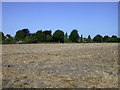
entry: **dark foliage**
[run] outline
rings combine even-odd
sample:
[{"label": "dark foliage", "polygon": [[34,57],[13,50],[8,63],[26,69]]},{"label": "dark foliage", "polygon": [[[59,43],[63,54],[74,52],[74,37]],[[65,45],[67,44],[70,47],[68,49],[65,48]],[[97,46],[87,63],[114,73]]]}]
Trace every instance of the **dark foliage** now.
[{"label": "dark foliage", "polygon": [[114,35],[112,37],[106,36],[108,35],[102,36],[98,34],[99,35],[97,35],[92,39],[90,35],[89,34],[87,38],[84,37],[84,39],[82,35],[79,37],[78,31],[76,29],[72,30],[72,31],[69,36],[67,33],[63,34],[65,33],[61,30],[56,30],[53,34],[52,36],[52,31],[50,30],[44,30],[46,31],[39,30],[35,33],[29,33],[31,32],[27,29],[21,29],[23,30],[19,30],[17,31],[15,36],[13,37],[9,34],[8,34],[5,36],[3,32],[0,32],[0,43],[5,44],[16,44],[14,43],[25,44],[36,43],[51,42],[68,43],[74,42],[74,43],[78,42],[77,43],[79,42],[84,43],[95,43],[93,42],[101,43],[99,42],[115,43],[117,42],[118,43],[120,42],[120,38],[118,38],[118,37]]},{"label": "dark foliage", "polygon": [[98,34],[99,35],[96,35],[93,39],[93,41],[99,43],[97,42],[102,42],[102,36]]},{"label": "dark foliage", "polygon": [[106,35],[106,36],[103,37],[103,42],[109,42],[110,41],[110,37]]},{"label": "dark foliage", "polygon": [[0,32],[0,41],[4,40],[5,38],[4,33],[2,32]]},{"label": "dark foliage", "polygon": [[112,36],[108,42],[118,42],[120,40],[116,37],[118,36],[113,35]]},{"label": "dark foliage", "polygon": [[77,30],[75,28],[70,34],[69,39],[73,42],[78,42],[79,38],[79,35]]},{"label": "dark foliage", "polygon": [[54,42],[57,42],[64,43],[64,32],[62,30],[58,30],[54,32],[53,36]]},{"label": "dark foliage", "polygon": [[37,42],[44,42],[45,40],[45,34],[41,31],[43,30],[40,30],[36,32],[36,37],[35,35]]},{"label": "dark foliage", "polygon": [[25,39],[26,37],[30,35],[30,33],[28,29],[23,29],[18,31],[17,31],[15,36],[15,40],[18,41],[20,41],[21,39],[21,41]]},{"label": "dark foliage", "polygon": [[91,43],[92,41],[91,36],[89,34],[88,37],[86,40],[87,43]]}]

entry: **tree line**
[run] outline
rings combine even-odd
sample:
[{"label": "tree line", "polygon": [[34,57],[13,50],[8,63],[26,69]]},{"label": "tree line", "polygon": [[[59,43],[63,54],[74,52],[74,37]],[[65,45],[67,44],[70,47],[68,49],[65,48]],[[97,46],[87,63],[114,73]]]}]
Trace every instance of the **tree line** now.
[{"label": "tree line", "polygon": [[98,34],[93,38],[92,39],[90,35],[89,34],[87,38],[84,37],[84,39],[82,35],[79,35],[77,29],[72,30],[69,36],[66,32],[65,34],[62,30],[56,30],[52,35],[52,31],[50,30],[44,30],[46,31],[39,30],[35,33],[30,33],[29,29],[21,29],[23,30],[18,30],[13,38],[10,34],[4,35],[4,33],[2,32],[0,32],[0,40],[1,38],[0,42],[3,44],[24,44],[39,43],[48,43],[50,42],[55,43],[53,42],[62,43],[105,43],[103,42],[109,43],[109,42],[111,43],[116,42],[114,43],[119,42],[120,42],[120,38],[116,37],[118,36],[112,35],[111,37],[107,35],[103,36],[99,34]]}]

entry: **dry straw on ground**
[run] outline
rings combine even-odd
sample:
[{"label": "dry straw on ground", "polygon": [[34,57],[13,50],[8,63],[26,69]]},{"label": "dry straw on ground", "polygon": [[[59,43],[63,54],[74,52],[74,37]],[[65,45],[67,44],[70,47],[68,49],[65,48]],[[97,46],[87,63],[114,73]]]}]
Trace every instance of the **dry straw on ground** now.
[{"label": "dry straw on ground", "polygon": [[17,88],[21,87],[30,88],[63,88],[94,88],[92,87],[101,88],[117,88],[118,86],[118,44],[116,43],[87,43],[85,44],[25,44],[7,45],[3,45],[2,48],[3,48],[2,57],[3,82],[2,86],[6,88],[8,87],[12,87]]}]

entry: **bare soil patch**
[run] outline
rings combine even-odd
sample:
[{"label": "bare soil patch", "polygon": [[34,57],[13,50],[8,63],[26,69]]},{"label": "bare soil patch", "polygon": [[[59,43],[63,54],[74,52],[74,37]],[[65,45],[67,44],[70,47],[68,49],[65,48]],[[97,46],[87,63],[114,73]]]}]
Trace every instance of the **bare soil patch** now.
[{"label": "bare soil patch", "polygon": [[99,88],[118,88],[118,44],[116,43],[87,43],[85,44],[25,44],[7,45],[3,45],[2,48],[2,75],[3,73],[2,84],[3,88],[11,88],[9,87],[18,88],[69,88],[94,88],[92,87]]}]

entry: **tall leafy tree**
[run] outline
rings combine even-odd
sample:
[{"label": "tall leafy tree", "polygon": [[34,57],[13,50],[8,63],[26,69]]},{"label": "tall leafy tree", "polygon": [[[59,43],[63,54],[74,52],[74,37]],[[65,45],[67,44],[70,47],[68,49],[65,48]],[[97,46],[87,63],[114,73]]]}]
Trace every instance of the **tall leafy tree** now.
[{"label": "tall leafy tree", "polygon": [[118,42],[118,40],[117,36],[113,35],[112,36],[109,41],[110,42]]},{"label": "tall leafy tree", "polygon": [[50,30],[46,30],[42,32],[46,35],[44,36],[51,35],[52,31]]},{"label": "tall leafy tree", "polygon": [[99,35],[96,35],[93,39],[93,41],[98,42],[102,42],[102,36],[98,34]]},{"label": "tall leafy tree", "polygon": [[71,31],[73,32],[70,33],[69,39],[73,42],[78,42],[79,38],[79,35],[77,30],[75,29]]},{"label": "tall leafy tree", "polygon": [[48,42],[52,41],[52,33],[51,35],[52,31],[50,30],[47,30],[43,31],[43,32],[45,36],[45,41]]},{"label": "tall leafy tree", "polygon": [[91,36],[89,34],[87,40],[88,43],[92,42]]},{"label": "tall leafy tree", "polygon": [[81,44],[83,41],[83,36],[81,35],[80,40]]},{"label": "tall leafy tree", "polygon": [[26,37],[30,35],[30,33],[28,29],[23,29],[18,31],[17,30],[15,37],[16,40],[18,41],[22,40],[23,41]]},{"label": "tall leafy tree", "polygon": [[25,38],[24,33],[22,30],[20,30],[16,32],[15,38],[17,41],[22,40]]},{"label": "tall leafy tree", "polygon": [[3,32],[0,32],[0,41],[5,40],[5,37]]},{"label": "tall leafy tree", "polygon": [[106,34],[103,38],[103,42],[108,42],[110,39],[111,38],[107,35]]},{"label": "tall leafy tree", "polygon": [[39,30],[36,32],[36,36],[37,42],[44,42],[45,40],[45,34],[41,31],[43,30]]},{"label": "tall leafy tree", "polygon": [[29,29],[22,29],[22,30],[24,33],[25,37],[29,35],[30,35],[30,33]]},{"label": "tall leafy tree", "polygon": [[56,30],[53,35],[53,38],[55,42],[64,42],[64,32],[61,30]]},{"label": "tall leafy tree", "polygon": [[120,38],[118,38],[118,42],[120,43]]},{"label": "tall leafy tree", "polygon": [[15,43],[14,39],[9,33],[8,35],[7,33],[6,38],[4,41],[5,44],[10,44]]},{"label": "tall leafy tree", "polygon": [[8,35],[7,33],[6,38],[12,38],[12,37],[9,33]]},{"label": "tall leafy tree", "polygon": [[35,33],[31,33],[29,37],[28,35],[25,39],[25,43],[37,43],[36,34]]},{"label": "tall leafy tree", "polygon": [[51,42],[53,39],[52,35],[47,35],[46,37],[46,41],[49,42]]},{"label": "tall leafy tree", "polygon": [[0,32],[0,44],[4,43],[5,37],[3,32]]},{"label": "tall leafy tree", "polygon": [[64,41],[67,42],[68,42],[68,36],[67,31],[64,36]]}]

